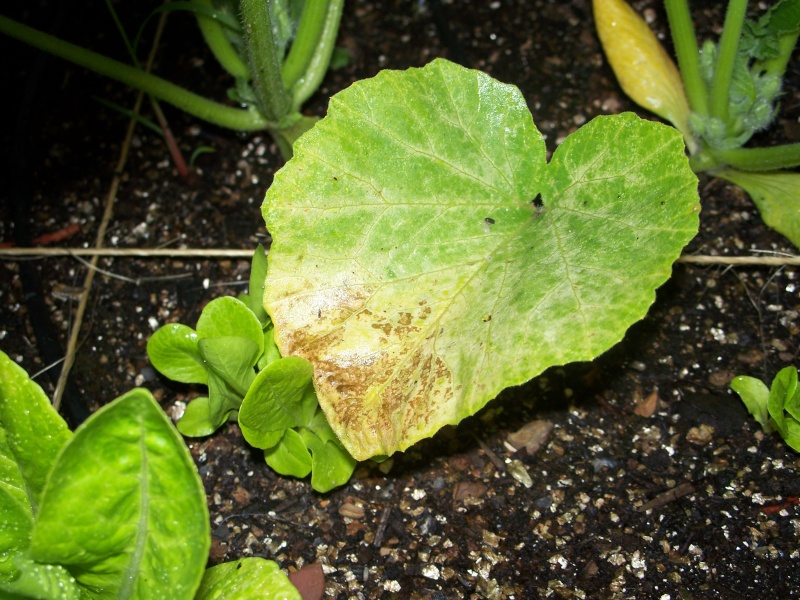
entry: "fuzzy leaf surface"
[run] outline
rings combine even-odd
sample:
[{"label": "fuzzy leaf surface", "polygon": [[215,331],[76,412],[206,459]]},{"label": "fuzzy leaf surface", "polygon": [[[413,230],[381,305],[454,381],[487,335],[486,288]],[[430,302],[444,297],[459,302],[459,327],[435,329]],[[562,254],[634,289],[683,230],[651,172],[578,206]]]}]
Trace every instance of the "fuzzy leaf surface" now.
[{"label": "fuzzy leaf surface", "polygon": [[275,327],[275,340],[283,356],[298,355],[312,363],[320,405],[345,448],[358,460],[396,452],[476,412],[504,388],[526,382],[550,366],[593,358],[621,339],[629,325],[643,317],[681,249],[698,230],[697,180],[688,165],[681,136],[674,129],[626,114],[596,119],[568,137],[547,164],[544,142],[518,89],[439,58],[421,70],[389,71],[355,84],[331,99],[328,115],[296,143],[294,158],[277,174],[262,209],[272,237],[265,304]]}]

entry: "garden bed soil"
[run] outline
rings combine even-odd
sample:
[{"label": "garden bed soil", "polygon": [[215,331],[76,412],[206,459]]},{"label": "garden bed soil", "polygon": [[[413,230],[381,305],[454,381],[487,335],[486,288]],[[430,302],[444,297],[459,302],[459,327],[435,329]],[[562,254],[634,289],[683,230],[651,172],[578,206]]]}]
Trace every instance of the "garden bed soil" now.
[{"label": "garden bed soil", "polygon": [[[798,364],[798,268],[699,266],[677,263],[647,317],[629,330],[623,341],[594,361],[551,369],[524,386],[507,390],[480,413],[380,465],[363,462],[347,485],[327,494],[314,493],[308,481],[276,476],[231,424],[209,438],[187,440],[207,491],[213,535],[210,565],[248,555],[273,559],[290,572],[315,561],[323,564],[329,598],[693,598],[800,597],[800,458],[777,437],[764,435],[727,386],[736,373],[770,379],[783,365]],[[357,1],[347,2],[339,43],[351,53],[349,65],[330,74],[306,111],[323,115],[329,95],[384,68],[420,66],[440,55],[521,87],[550,151],[580,125],[598,115],[638,109],[619,90],[594,33],[590,2]],[[3,62],[7,85],[30,115],[6,123],[2,152],[5,168],[0,241],[18,241],[78,225],[80,231],[58,244],[73,247],[93,245],[128,120],[95,102],[94,95],[131,106],[133,94],[116,84],[51,58],[45,61],[35,96],[23,94],[34,70],[35,54],[4,38],[0,49],[21,60]],[[281,160],[268,136],[232,134],[166,109],[184,152],[209,145],[190,178],[178,178],[161,138],[143,127],[137,129],[105,243],[111,247],[251,249],[270,240],[260,215],[260,203]],[[162,379],[148,363],[144,344],[155,328],[171,321],[194,324],[203,306],[214,297],[243,292],[249,268],[246,258],[100,258],[72,378],[72,400],[93,410],[136,385],[147,386],[171,416],[200,391]],[[86,266],[74,257],[0,261],[0,347],[32,374],[63,353]],[[701,231],[685,252],[731,256],[797,252],[786,240],[765,227],[745,193],[726,183],[701,177]],[[155,71],[220,100],[228,82],[203,46],[189,16],[171,15]],[[54,18],[62,36],[124,58],[102,3],[60,17],[53,5],[35,3],[13,15],[53,32]],[[778,123],[758,141],[796,140],[800,110],[797,69],[792,67]],[[508,436],[530,422],[543,435],[540,449],[514,451]],[[703,3],[696,13],[701,31],[708,36],[723,19],[717,3]],[[123,3],[119,8],[125,23],[140,23],[151,3]],[[663,34],[666,21],[659,2],[635,3]],[[52,395],[55,367],[35,378]],[[14,126],[25,127],[14,143]]]}]

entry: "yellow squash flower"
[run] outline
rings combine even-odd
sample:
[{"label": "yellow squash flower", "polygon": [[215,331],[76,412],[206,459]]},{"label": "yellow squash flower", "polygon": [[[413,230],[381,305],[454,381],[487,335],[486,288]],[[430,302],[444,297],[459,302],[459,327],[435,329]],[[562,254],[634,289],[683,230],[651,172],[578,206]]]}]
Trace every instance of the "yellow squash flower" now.
[{"label": "yellow squash flower", "polygon": [[638,104],[672,123],[684,136],[687,141],[691,139],[688,121],[690,111],[680,74],[675,64],[644,20],[623,0],[593,0],[593,9],[597,32],[609,62],[624,92]]}]

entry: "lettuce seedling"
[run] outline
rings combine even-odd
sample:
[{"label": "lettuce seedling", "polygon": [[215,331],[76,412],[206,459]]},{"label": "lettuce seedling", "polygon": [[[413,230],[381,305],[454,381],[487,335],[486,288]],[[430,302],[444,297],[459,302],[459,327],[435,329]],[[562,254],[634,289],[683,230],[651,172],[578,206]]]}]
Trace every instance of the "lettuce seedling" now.
[{"label": "lettuce seedling", "polygon": [[205,571],[210,543],[210,528],[204,488],[183,440],[148,391],[138,388],[105,405],[72,434],[38,385],[4,353],[0,352],[0,463],[3,476],[0,491],[0,557],[0,598],[38,599],[121,598],[142,599],[159,598],[208,600],[221,597],[217,590],[227,589],[232,600],[253,597],[241,591],[259,589],[259,597],[300,599],[300,595],[274,562],[254,558],[257,563],[226,563]]},{"label": "lettuce seedling", "polygon": [[317,395],[330,425],[349,453],[358,459],[390,455],[478,411],[504,388],[524,383],[551,366],[592,359],[620,340],[629,326],[644,316],[684,245],[697,233],[699,208],[696,177],[689,167],[681,135],[673,128],[629,114],[596,118],[565,139],[548,163],[545,145],[519,89],[439,58],[423,68],[384,72],[351,86],[330,99],[328,115],[296,143],[294,158],[277,173],[261,209],[272,237],[264,303],[274,325],[274,339],[281,353],[310,361]]},{"label": "lettuce seedling", "polygon": [[745,189],[754,201],[764,222],[800,248],[800,174],[787,170],[800,166],[800,144],[795,143],[762,148],[743,148],[755,133],[768,127],[778,114],[777,104],[782,92],[783,77],[800,32],[800,0],[782,0],[771,7],[757,20],[745,20],[747,0],[730,0],[719,43],[707,41],[699,48],[686,0],[664,0],[678,62],[678,69],[648,26],[624,0],[593,0],[596,29],[609,62],[622,88],[635,102],[672,123],[682,134],[691,156],[690,164],[694,170],[727,180]]},{"label": "lettuce seedling", "polygon": [[266,275],[267,262],[263,247],[259,246],[254,255],[251,269],[249,293],[237,298],[223,297],[210,301],[201,313],[195,329],[179,323],[165,325],[156,331],[147,343],[147,351],[153,366],[170,379],[185,383],[207,385],[209,394],[189,403],[177,426],[180,432],[189,437],[210,435],[235,415],[246,440],[255,447],[263,450],[267,464],[281,475],[304,477],[311,473],[311,484],[316,491],[325,492],[348,481],[356,463],[337,439],[320,408],[312,383],[312,367],[307,361],[296,357],[282,358],[273,339],[273,325],[261,303]]},{"label": "lettuce seedling", "polygon": [[747,376],[736,376],[729,385],[740,397],[750,413],[768,434],[777,431],[789,446],[800,453],[800,386],[798,386],[798,375],[796,367],[786,367],[777,373],[769,390],[760,379]]}]

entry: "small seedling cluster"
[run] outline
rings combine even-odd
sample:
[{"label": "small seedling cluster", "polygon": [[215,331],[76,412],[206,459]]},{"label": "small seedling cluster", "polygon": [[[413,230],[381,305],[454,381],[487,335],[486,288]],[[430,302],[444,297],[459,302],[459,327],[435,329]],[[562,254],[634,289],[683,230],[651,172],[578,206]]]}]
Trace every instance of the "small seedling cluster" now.
[{"label": "small seedling cluster", "polygon": [[747,376],[737,376],[731,383],[731,387],[741,398],[750,413],[761,426],[765,433],[777,432],[791,448],[800,453],[800,387],[798,383],[798,373],[796,367],[787,367],[778,372],[769,388],[759,379]]},{"label": "small seedling cluster", "polygon": [[221,297],[209,302],[203,310],[195,328],[176,323],[166,325],[155,332],[148,342],[147,349],[152,365],[167,377],[181,383],[207,385],[209,395],[192,400],[177,425],[178,431],[189,437],[209,435],[235,416],[245,438],[255,448],[263,449],[267,464],[281,475],[304,477],[311,473],[312,487],[321,493],[348,482],[356,463],[337,439],[320,408],[312,382],[312,366],[298,356],[282,358],[273,339],[274,327],[262,305],[263,288],[268,263],[263,247],[259,246],[254,255],[250,278],[250,293],[237,298]]}]

